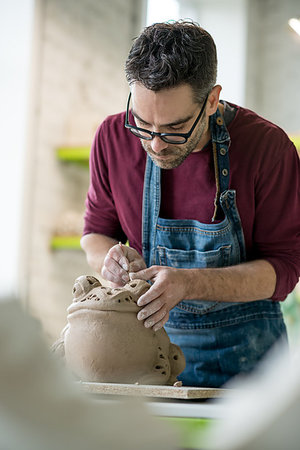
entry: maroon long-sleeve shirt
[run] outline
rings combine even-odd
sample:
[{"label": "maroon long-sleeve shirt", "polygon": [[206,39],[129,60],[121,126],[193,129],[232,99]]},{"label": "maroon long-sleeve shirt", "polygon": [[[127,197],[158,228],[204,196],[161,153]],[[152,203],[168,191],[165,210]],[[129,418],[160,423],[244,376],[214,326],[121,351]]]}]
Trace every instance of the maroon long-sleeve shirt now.
[{"label": "maroon long-sleeve shirt", "polygon": [[[277,280],[273,300],[284,300],[297,283],[300,273],[300,162],[296,149],[283,130],[249,110],[235,105],[228,104],[236,109],[235,115],[227,127],[232,141],[229,149],[230,163],[230,189],[235,189],[237,193],[237,204],[241,219],[246,244],[247,260],[266,259],[272,264],[276,272]],[[138,138],[132,135],[124,126],[125,112],[107,118],[97,130],[93,143],[90,160],[90,187],[87,195],[84,234],[93,233],[100,233],[124,242],[128,239],[131,246],[142,254],[141,232],[142,228],[142,199],[143,183],[146,155]],[[213,215],[214,199],[216,190],[211,145],[211,141],[199,152],[191,153],[179,167],[169,170],[162,170],[162,196],[160,216],[171,219],[194,219],[204,223],[210,223]]]}]

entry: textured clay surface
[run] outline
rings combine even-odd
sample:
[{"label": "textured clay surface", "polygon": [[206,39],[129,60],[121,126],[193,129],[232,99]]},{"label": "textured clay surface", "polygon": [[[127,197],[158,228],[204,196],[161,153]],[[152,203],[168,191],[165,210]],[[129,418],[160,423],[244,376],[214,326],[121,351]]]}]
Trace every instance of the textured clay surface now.
[{"label": "textured clay surface", "polygon": [[137,320],[137,313],[141,308],[136,304],[139,297],[149,289],[150,285],[142,280],[133,280],[121,288],[111,288],[102,286],[99,280],[92,276],[82,276],[76,279],[73,289],[74,299],[68,310],[68,324],[63,331],[61,340],[54,345],[54,349],[65,355],[66,362],[76,376],[83,381],[87,381],[111,383],[131,383],[161,385],[173,385],[177,380],[176,376],[184,370],[185,361],[181,348],[171,343],[165,330],[161,329],[155,332],[151,329],[144,327],[143,322]]}]

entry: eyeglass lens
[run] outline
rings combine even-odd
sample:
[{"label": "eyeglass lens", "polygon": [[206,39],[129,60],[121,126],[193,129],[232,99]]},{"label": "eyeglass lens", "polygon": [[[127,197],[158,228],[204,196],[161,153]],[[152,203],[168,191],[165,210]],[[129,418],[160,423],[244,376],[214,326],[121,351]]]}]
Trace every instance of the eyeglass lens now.
[{"label": "eyeglass lens", "polygon": [[[182,136],[161,136],[160,134],[160,138],[165,142],[168,143],[172,143],[176,144],[180,143],[184,143],[186,142],[186,138]],[[152,140],[154,138],[153,137],[150,132],[145,131],[132,128],[129,130],[136,136],[142,139],[148,140]]]}]

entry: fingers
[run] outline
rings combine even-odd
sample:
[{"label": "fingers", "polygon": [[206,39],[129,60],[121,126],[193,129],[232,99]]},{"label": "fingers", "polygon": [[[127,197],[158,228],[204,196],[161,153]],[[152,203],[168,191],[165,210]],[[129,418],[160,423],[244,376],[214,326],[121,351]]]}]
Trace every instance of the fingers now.
[{"label": "fingers", "polygon": [[126,252],[125,250],[126,248],[120,241],[119,244],[114,246],[109,250],[108,255],[117,261],[122,268],[126,271],[128,272],[129,268],[129,262],[126,256]]},{"label": "fingers", "polygon": [[140,270],[139,271],[134,273],[130,273],[130,275],[131,279],[135,279],[150,280],[157,274],[157,266],[151,266],[151,267]]},{"label": "fingers", "polygon": [[129,277],[127,273],[122,269],[116,273],[109,271],[106,266],[103,266],[102,270],[101,271],[101,276],[108,281],[112,282],[116,284],[116,286],[123,286],[129,281]]},{"label": "fingers", "polygon": [[[156,331],[164,326],[167,321],[169,317],[169,312],[166,305],[164,303],[161,307],[161,301],[158,300],[151,303],[151,309],[149,306],[140,311],[137,316],[138,320],[143,320],[146,318],[143,325],[147,328],[152,328]],[[156,311],[153,314],[152,311]]]},{"label": "fingers", "polygon": [[153,326],[153,330],[156,331],[157,331],[162,328],[166,324],[169,319],[169,312],[167,312],[165,316],[164,315],[163,319],[158,322]]},{"label": "fingers", "polygon": [[127,270],[129,269],[129,264],[127,259],[123,252],[122,245],[118,244],[110,249],[105,257],[101,274],[104,278],[119,285],[123,285],[130,280]]},{"label": "fingers", "polygon": [[107,280],[117,284],[117,285],[122,286],[129,281],[130,281],[129,272],[133,273],[141,270],[146,268],[146,265],[143,259],[136,250],[120,243],[113,246],[108,252],[104,260],[103,267],[101,273],[102,276]]},{"label": "fingers", "polygon": [[136,272],[146,268],[146,265],[144,260],[140,254],[134,249],[130,247],[124,246],[123,245],[123,250],[129,263],[129,267],[128,271],[131,272]]}]

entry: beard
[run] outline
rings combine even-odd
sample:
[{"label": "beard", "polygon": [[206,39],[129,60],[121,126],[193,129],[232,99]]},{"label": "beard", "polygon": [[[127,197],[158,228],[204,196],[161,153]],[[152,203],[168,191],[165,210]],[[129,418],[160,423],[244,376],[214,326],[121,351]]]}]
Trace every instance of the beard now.
[{"label": "beard", "polygon": [[[167,148],[163,150],[157,154],[152,150],[151,144],[147,141],[141,139],[141,143],[144,149],[150,157],[154,163],[154,164],[163,169],[172,169],[177,167],[197,148],[200,141],[207,129],[208,121],[205,117],[200,123],[198,127],[194,132],[192,137],[184,144],[178,145],[168,144]],[[156,157],[166,157],[166,160],[161,160]]]}]

